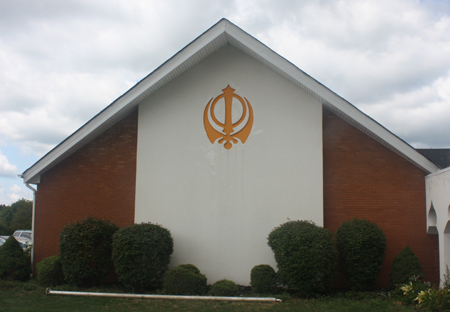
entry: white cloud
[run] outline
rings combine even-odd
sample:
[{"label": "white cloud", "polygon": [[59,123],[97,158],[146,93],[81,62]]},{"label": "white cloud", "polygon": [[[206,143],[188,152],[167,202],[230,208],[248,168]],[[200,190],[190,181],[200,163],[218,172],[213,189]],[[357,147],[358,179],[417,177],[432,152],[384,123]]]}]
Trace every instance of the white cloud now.
[{"label": "white cloud", "polygon": [[2,152],[0,149],[0,177],[12,177],[16,176],[18,172],[18,168],[14,165],[10,164],[7,158]]},{"label": "white cloud", "polygon": [[31,195],[32,193],[28,190],[15,184],[13,186],[9,187],[9,195],[8,195],[11,202],[11,203],[16,201],[22,198],[31,199],[32,196]]},{"label": "white cloud", "polygon": [[[78,1],[42,1],[38,3],[30,3],[19,0],[13,3],[0,2],[0,48],[0,67],[3,71],[0,75],[0,136],[20,146],[22,151],[41,156],[73,132],[172,55],[219,19],[220,2],[213,4],[205,0],[193,3],[173,1],[110,1],[106,2]],[[210,13],[209,22],[198,23],[198,11],[201,15]]]},{"label": "white cloud", "polygon": [[445,74],[450,66],[450,60],[447,56],[450,52],[450,39],[447,35],[450,31],[449,11],[444,15],[436,18],[424,4],[408,1],[346,1],[315,1],[309,3],[296,12],[291,12],[299,18],[294,22],[288,21],[278,23],[266,31],[262,37],[265,42],[311,75],[355,104],[361,101],[376,101],[397,91],[407,91],[411,88],[419,87]]},{"label": "white cloud", "polygon": [[450,113],[450,72],[449,75],[439,78],[429,85],[406,92],[393,94],[390,98],[376,103],[364,104],[360,106],[368,115],[378,120],[382,119],[387,127],[402,138],[417,147],[433,147],[438,148],[449,147],[450,125],[449,119]]},{"label": "white cloud", "polygon": [[9,205],[18,200],[22,198],[28,199],[32,200],[33,194],[32,196],[32,192],[27,189],[23,187],[18,186],[17,184],[13,184],[11,185],[6,183],[0,182],[0,204],[4,204]]}]

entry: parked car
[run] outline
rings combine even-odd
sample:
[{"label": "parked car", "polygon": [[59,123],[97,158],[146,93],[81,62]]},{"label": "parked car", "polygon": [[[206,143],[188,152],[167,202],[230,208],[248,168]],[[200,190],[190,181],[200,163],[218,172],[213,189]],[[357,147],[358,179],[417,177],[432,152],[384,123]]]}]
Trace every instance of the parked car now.
[{"label": "parked car", "polygon": [[28,240],[30,243],[32,240],[32,231],[30,230],[16,230],[13,234],[14,237],[17,238],[24,238]]}]

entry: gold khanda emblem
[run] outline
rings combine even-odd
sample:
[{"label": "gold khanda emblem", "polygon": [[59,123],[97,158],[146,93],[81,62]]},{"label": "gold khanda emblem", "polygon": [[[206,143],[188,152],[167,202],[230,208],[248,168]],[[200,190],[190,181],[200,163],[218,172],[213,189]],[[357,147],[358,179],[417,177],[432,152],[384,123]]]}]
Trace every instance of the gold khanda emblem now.
[{"label": "gold khanda emblem", "polygon": [[[227,149],[231,149],[233,145],[231,143],[238,144],[238,139],[243,143],[245,143],[251,131],[253,123],[253,110],[248,100],[234,93],[235,90],[228,85],[223,91],[223,93],[215,98],[212,98],[207,105],[204,112],[204,125],[208,138],[213,145],[219,138],[218,144],[224,143],[224,147]],[[214,114],[216,103],[223,98],[225,102],[225,114],[224,123],[221,123]],[[232,112],[233,98],[237,99],[242,106],[242,114],[239,120],[233,123],[232,116]],[[223,128],[222,132],[215,129],[210,123],[209,116],[218,127]],[[241,128],[240,125],[247,119],[247,123]],[[233,130],[238,127],[240,127],[239,131]]]}]

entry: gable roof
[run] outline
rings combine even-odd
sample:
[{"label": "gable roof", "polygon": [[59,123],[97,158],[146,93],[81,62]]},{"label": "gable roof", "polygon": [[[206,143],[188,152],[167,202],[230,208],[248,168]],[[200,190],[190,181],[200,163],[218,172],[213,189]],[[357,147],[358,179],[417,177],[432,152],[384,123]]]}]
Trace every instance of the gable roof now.
[{"label": "gable roof", "polygon": [[450,148],[418,148],[416,150],[439,167],[440,168],[446,168],[450,166]]},{"label": "gable roof", "polygon": [[305,73],[287,60],[276,53],[259,41],[226,19],[222,19],[126,92],[53,149],[44,156],[22,174],[25,183],[39,183],[42,174],[63,160],[137,108],[138,104],[146,98],[212,54],[226,45],[230,45],[255,59],[318,99],[331,111],[368,135],[428,173],[438,171],[438,167],[405,142],[341,97]]}]

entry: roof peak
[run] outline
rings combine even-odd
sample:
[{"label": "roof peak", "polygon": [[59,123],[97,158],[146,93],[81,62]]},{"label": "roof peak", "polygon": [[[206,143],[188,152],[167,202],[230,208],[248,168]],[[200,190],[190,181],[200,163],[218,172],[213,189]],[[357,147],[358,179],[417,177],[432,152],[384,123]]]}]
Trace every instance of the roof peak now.
[{"label": "roof peak", "polygon": [[227,19],[223,18],[204,32],[131,88],[49,152],[23,173],[24,183],[39,183],[41,174],[45,172],[60,162],[134,110],[140,102],[218,50],[227,45],[232,46],[255,59],[318,99],[329,109],[342,118],[417,166],[428,172],[435,172],[439,168],[405,142],[341,97],[311,77],[284,58]]}]

